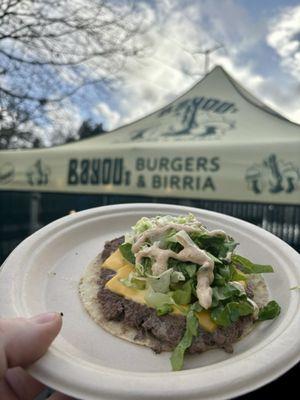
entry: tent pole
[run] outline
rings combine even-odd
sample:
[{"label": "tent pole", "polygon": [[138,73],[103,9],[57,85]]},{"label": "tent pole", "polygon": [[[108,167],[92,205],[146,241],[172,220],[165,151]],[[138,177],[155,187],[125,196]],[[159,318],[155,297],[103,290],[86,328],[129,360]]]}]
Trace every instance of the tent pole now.
[{"label": "tent pole", "polygon": [[33,233],[42,227],[42,226],[39,222],[39,214],[40,204],[41,194],[38,192],[31,192],[30,199],[30,216],[29,221],[30,227],[29,225],[29,230],[31,234]]}]

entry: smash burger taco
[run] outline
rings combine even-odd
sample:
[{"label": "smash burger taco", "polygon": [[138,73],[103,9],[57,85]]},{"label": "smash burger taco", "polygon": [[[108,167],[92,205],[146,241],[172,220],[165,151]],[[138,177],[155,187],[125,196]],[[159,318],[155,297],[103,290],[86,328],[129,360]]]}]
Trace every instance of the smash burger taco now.
[{"label": "smash burger taco", "polygon": [[183,366],[184,353],[199,353],[217,347],[229,352],[233,351],[233,343],[248,334],[258,321],[275,318],[280,312],[280,306],[274,301],[268,302],[268,290],[260,273],[273,272],[273,268],[268,265],[255,264],[235,252],[237,242],[222,230],[208,230],[191,214],[184,216],[160,216],[140,219],[129,234],[106,243],[102,252],[87,268],[79,284],[79,293],[85,308],[94,321],[112,334],[137,344],[148,346],[158,353],[165,351],[172,352],[171,358],[172,370],[180,370]]}]

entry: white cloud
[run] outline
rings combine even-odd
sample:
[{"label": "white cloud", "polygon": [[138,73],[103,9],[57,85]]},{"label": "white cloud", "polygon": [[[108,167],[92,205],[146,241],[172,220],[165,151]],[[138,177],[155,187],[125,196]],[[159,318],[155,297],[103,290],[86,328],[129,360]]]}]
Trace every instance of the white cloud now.
[{"label": "white cloud", "polygon": [[99,119],[103,121],[103,120],[106,121],[105,128],[109,130],[111,129],[119,123],[120,119],[120,115],[117,111],[113,111],[109,106],[109,105],[103,102],[99,102],[94,108],[93,110],[96,115],[99,115]]},{"label": "white cloud", "polygon": [[269,32],[266,39],[268,44],[275,50],[281,59],[281,63],[285,70],[289,72],[294,77],[300,81],[300,5],[287,8],[282,11],[282,12],[277,18],[272,21],[269,28]]},{"label": "white cloud", "polygon": [[[149,56],[141,59],[130,60],[122,74],[124,84],[122,88],[123,95],[120,104],[122,118],[118,121],[118,125],[126,123],[141,117],[163,106],[184,92],[203,76],[204,68],[204,55],[199,53],[203,50],[215,46],[217,42],[212,38],[222,39],[225,35],[227,23],[218,23],[227,10],[228,18],[224,19],[229,23],[229,16],[235,16],[239,20],[238,29],[238,35],[228,37],[231,49],[231,54],[226,53],[221,49],[211,55],[211,65],[220,64],[240,82],[247,82],[248,87],[258,89],[265,78],[252,72],[251,63],[240,65],[238,61],[240,40],[247,30],[241,18],[245,16],[240,7],[235,8],[234,3],[229,2],[229,10],[225,8],[217,15],[213,10],[209,2],[204,4],[191,2],[186,5],[184,10],[179,6],[179,2],[173,2],[173,7],[168,7],[166,12],[164,7],[158,5],[156,12],[161,19],[150,17],[157,21],[148,33],[147,40],[151,45],[152,51]],[[213,17],[213,23],[209,32],[204,24],[208,17],[209,12]]]},{"label": "white cloud", "polygon": [[[63,115],[65,130],[76,129],[80,124],[80,119],[79,106],[88,111],[98,121],[103,122],[106,129],[112,129],[146,115],[165,105],[183,93],[204,75],[204,57],[200,52],[220,42],[226,44],[226,49],[221,49],[211,55],[210,66],[220,64],[238,81],[261,100],[285,115],[292,120],[300,123],[300,112],[295,89],[291,88],[291,83],[300,78],[300,63],[299,42],[300,28],[300,6],[284,9],[270,22],[261,16],[254,21],[246,9],[235,1],[204,0],[197,2],[191,0],[177,1],[164,0],[155,2],[155,8],[146,2],[138,2],[139,11],[144,17],[145,24],[151,26],[144,36],[137,39],[144,45],[144,57],[130,58],[119,75],[121,79],[117,90],[111,92],[109,101],[103,96],[91,105],[88,100],[76,103],[66,102],[68,108]],[[268,68],[256,68],[260,65],[259,51],[266,42],[276,51],[280,58],[281,64],[291,74],[290,88],[283,80],[278,82],[275,77],[268,73]],[[91,78],[96,78],[104,75],[107,65],[102,68],[95,59],[84,66],[89,69]],[[50,110],[48,115],[52,121],[62,118],[58,111]],[[108,104],[114,104],[114,109]]]},{"label": "white cloud", "polygon": [[[258,20],[254,25],[244,8],[232,1],[227,1],[225,6],[210,0],[202,2],[188,2],[183,10],[183,4],[178,2],[169,2],[166,9],[158,4],[156,12],[160,18],[153,18],[157,21],[149,33],[147,39],[151,46],[152,51],[147,58],[132,60],[126,64],[126,68],[122,75],[124,82],[120,104],[122,116],[118,122],[119,125],[130,122],[159,108],[186,91],[192,84],[203,76],[204,57],[197,51],[210,47],[217,42],[226,43],[226,51],[221,50],[211,55],[211,66],[220,64],[238,81],[261,100],[293,121],[300,123],[300,113],[297,98],[291,94],[296,91],[284,84],[284,80],[279,82],[271,74],[255,72],[260,62],[258,57],[253,57],[259,46],[263,46],[266,34],[273,44],[278,30],[278,42],[283,43],[287,35],[283,32],[290,32],[290,39],[300,28],[299,16],[300,12],[300,7],[295,8],[290,24],[292,28],[286,29],[288,25],[288,18],[280,14],[277,25],[272,21],[273,40],[267,23]],[[293,55],[293,74],[296,70],[295,64],[298,60],[300,66],[300,54],[295,52],[296,47],[293,39],[285,45],[283,52]]]}]

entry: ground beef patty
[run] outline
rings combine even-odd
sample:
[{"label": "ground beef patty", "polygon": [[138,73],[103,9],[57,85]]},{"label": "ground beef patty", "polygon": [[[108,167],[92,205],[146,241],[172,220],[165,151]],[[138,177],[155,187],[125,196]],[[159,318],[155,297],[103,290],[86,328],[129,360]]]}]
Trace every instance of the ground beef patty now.
[{"label": "ground beef patty", "polygon": [[[184,316],[171,315],[157,316],[155,309],[146,306],[127,299],[105,288],[105,284],[115,275],[115,271],[105,268],[101,268],[98,284],[99,284],[98,298],[104,317],[108,320],[120,321],[125,326],[131,327],[137,330],[137,337],[141,337],[150,336],[154,341],[153,350],[158,353],[162,351],[170,351],[174,349],[184,334],[186,321]],[[211,347],[219,347],[228,352],[233,352],[232,344],[240,338],[246,325],[251,321],[251,317],[243,317],[227,328],[218,328],[215,332],[211,333],[205,331],[199,327],[199,335],[193,341],[191,346],[188,351],[191,353],[199,353],[204,351]],[[124,235],[111,241],[105,243],[104,249],[102,253],[102,262],[110,256],[119,246],[124,240]]]}]

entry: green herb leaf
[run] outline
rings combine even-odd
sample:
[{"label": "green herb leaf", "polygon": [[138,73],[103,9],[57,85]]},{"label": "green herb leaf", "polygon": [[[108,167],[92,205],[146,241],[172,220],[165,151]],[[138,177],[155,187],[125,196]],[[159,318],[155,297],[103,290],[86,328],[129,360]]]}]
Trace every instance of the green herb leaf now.
[{"label": "green herb leaf", "polygon": [[204,249],[210,253],[218,259],[218,260],[226,257],[228,252],[232,252],[238,244],[231,238],[226,237],[225,235],[221,235],[211,236],[206,234],[202,232],[193,232],[189,235],[199,248]]},{"label": "green herb leaf", "polygon": [[265,265],[255,264],[246,258],[239,255],[233,255],[232,260],[233,263],[239,265],[240,269],[246,274],[254,274],[265,273],[274,272],[273,267],[269,265]]},{"label": "green herb leaf", "polygon": [[182,273],[184,276],[186,280],[187,280],[196,276],[197,270],[199,267],[199,265],[189,262],[185,262],[171,258],[169,258],[168,263],[168,268],[173,268],[174,271],[178,271]]},{"label": "green herb leaf", "polygon": [[181,340],[174,350],[172,354],[170,359],[173,371],[177,371],[182,369],[184,356],[186,350],[191,346],[193,337],[198,335],[198,321],[195,316],[193,311],[189,311],[186,318],[186,330]]},{"label": "green herb leaf", "polygon": [[230,269],[229,265],[223,265],[218,267],[218,273],[228,282],[230,278]]},{"label": "green herb leaf", "polygon": [[218,257],[221,259],[226,257],[228,252],[233,252],[235,248],[236,248],[239,243],[235,242],[232,238],[232,240],[226,241],[220,246],[219,251]]},{"label": "green herb leaf", "polygon": [[124,243],[120,245],[119,248],[120,251],[125,260],[129,261],[131,264],[135,265],[135,257],[132,251],[132,244],[130,243]]},{"label": "green herb leaf", "polygon": [[272,319],[276,318],[280,313],[281,312],[281,308],[277,302],[273,300],[273,301],[268,302],[268,304],[261,309],[260,310],[258,316],[258,318],[260,321]]},{"label": "green herb leaf", "polygon": [[214,261],[214,263],[218,264],[222,264],[222,261],[218,258],[214,256],[214,255],[206,250],[205,249],[206,254]]},{"label": "green herb leaf", "polygon": [[222,304],[217,307],[211,310],[211,319],[218,325],[226,327],[230,325],[231,323],[231,321],[229,313],[227,309],[225,311],[225,307]]},{"label": "green herb leaf", "polygon": [[253,306],[248,301],[244,300],[239,302],[235,301],[230,302],[225,305],[221,305],[211,310],[211,317],[214,322],[218,325],[222,326],[227,327],[233,323],[233,322],[237,321],[240,316],[244,316],[249,315],[253,313]]},{"label": "green herb leaf", "polygon": [[226,283],[226,282],[225,278],[220,275],[220,274],[215,272],[214,275],[214,280],[212,285],[215,286],[220,286],[220,287],[225,285]]},{"label": "green herb leaf", "polygon": [[217,286],[212,288],[213,292],[213,298],[219,301],[231,298],[238,296],[238,297],[244,295],[244,292],[240,290],[237,286],[234,285],[229,282],[230,283],[225,284],[224,286],[218,287]]},{"label": "green herb leaf", "polygon": [[247,275],[242,272],[233,265],[231,264],[229,265],[230,271],[230,276],[229,280],[232,281],[247,281],[248,278]]}]

